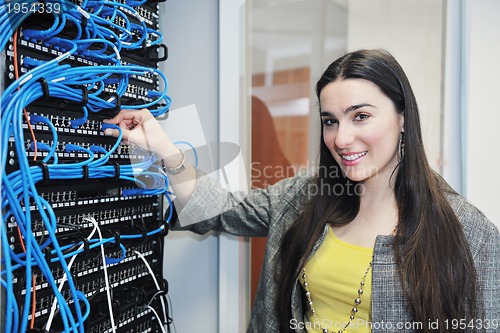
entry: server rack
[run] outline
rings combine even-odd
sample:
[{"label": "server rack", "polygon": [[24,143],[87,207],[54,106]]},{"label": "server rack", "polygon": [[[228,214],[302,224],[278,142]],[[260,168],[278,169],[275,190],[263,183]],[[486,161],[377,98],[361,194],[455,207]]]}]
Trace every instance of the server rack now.
[{"label": "server rack", "polygon": [[153,1],[0,1],[1,40],[4,82],[2,97],[2,231],[2,332],[166,332],[170,327],[167,281],[162,277],[163,239],[167,232],[167,224],[174,214],[167,189],[168,180],[161,170],[155,156],[140,150],[132,150],[118,138],[104,136],[103,130],[114,125],[104,124],[103,120],[114,116],[120,109],[149,107],[155,116],[165,114],[170,106],[166,79],[158,70],[158,63],[167,59],[167,49],[158,30],[159,4]]}]

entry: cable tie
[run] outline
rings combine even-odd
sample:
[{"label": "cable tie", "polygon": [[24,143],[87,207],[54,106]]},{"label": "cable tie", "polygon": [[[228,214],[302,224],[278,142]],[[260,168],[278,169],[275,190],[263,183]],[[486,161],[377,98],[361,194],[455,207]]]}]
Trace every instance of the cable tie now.
[{"label": "cable tie", "polygon": [[81,101],[77,103],[73,103],[74,105],[79,106],[86,106],[88,103],[88,89],[86,86],[82,85],[78,85],[74,87],[77,89],[80,89],[82,92],[82,99]]},{"label": "cable tie", "polygon": [[50,180],[48,165],[45,163],[41,161],[37,161],[36,164],[36,165],[40,167],[42,172],[42,183],[40,184],[44,185],[48,184]]},{"label": "cable tie", "polygon": [[41,101],[46,101],[50,96],[49,86],[47,81],[45,78],[41,78],[37,81],[40,83],[42,92],[43,94]]},{"label": "cable tie", "polygon": [[46,259],[47,264],[52,271],[52,265],[53,267],[51,260],[51,250],[49,246],[48,246],[46,247],[45,247],[43,251],[44,251],[45,261]]},{"label": "cable tie", "polygon": [[86,182],[89,178],[89,169],[87,164],[86,164],[82,166],[82,171],[83,175],[81,179],[82,182]]},{"label": "cable tie", "polygon": [[162,220],[162,225],[163,229],[160,233],[160,236],[164,237],[168,235],[171,227],[170,220],[167,221],[167,218],[170,213],[170,210],[173,209],[172,218],[174,221],[177,219],[177,213],[173,206],[173,203],[171,203],[165,212],[164,216]]},{"label": "cable tie", "polygon": [[87,27],[88,22],[88,18],[86,16],[82,15],[82,20],[81,25],[82,31],[86,29]]},{"label": "cable tie", "polygon": [[90,250],[89,238],[88,240],[86,237],[84,237],[80,229],[76,228],[78,232],[76,235],[74,235],[75,238],[72,237],[74,236],[70,236],[64,240],[67,241],[73,241],[77,242],[82,241],[84,247],[83,248],[83,257],[87,257],[88,254]]},{"label": "cable tie", "polygon": [[77,101],[66,99],[62,102],[62,106],[65,107],[70,105],[75,106],[81,106],[83,107],[87,105],[88,101],[88,90],[86,86],[82,85],[77,85],[73,88],[78,89],[80,89],[82,92],[82,97],[81,101]]},{"label": "cable tie", "polygon": [[137,297],[136,298],[136,302],[140,305],[145,305],[146,303],[146,298],[145,291],[142,289],[137,289],[138,293]]},{"label": "cable tie", "polygon": [[113,230],[105,230],[107,231],[113,235],[114,239],[112,246],[109,242],[108,244],[107,242],[106,247],[112,249],[117,249],[120,247],[121,237],[119,231]]},{"label": "cable tie", "polygon": [[87,19],[91,18],[90,17],[89,13],[88,13],[79,6],[76,7],[78,12],[80,12],[81,15]]},{"label": "cable tie", "polygon": [[141,242],[144,243],[147,241],[147,230],[144,225],[141,225],[140,228],[142,234],[141,235]]},{"label": "cable tie", "polygon": [[119,166],[118,162],[110,162],[110,163],[114,168],[114,175],[111,179],[114,181],[118,181],[120,178],[120,164]]},{"label": "cable tie", "polygon": [[[164,44],[160,44],[149,48],[148,57],[150,61],[155,62],[160,62],[164,61],[168,59],[168,47]],[[152,56],[152,52],[157,51],[160,49],[163,49],[163,56],[159,57],[161,56],[156,57]]]},{"label": "cable tie", "polygon": [[166,221],[164,221],[163,226],[162,224],[163,229],[159,234],[163,237],[167,236],[168,235],[170,230],[169,225],[170,224]]},{"label": "cable tie", "polygon": [[162,282],[162,291],[165,295],[168,294],[169,289],[169,285],[167,280],[164,278],[160,278],[159,281]]},{"label": "cable tie", "polygon": [[84,249],[83,256],[85,259],[88,255],[90,251],[89,239],[88,239],[84,237],[82,237],[83,245],[84,243]]},{"label": "cable tie", "polygon": [[145,54],[147,50],[147,39],[144,39],[142,44],[141,47],[140,52],[143,54]]}]

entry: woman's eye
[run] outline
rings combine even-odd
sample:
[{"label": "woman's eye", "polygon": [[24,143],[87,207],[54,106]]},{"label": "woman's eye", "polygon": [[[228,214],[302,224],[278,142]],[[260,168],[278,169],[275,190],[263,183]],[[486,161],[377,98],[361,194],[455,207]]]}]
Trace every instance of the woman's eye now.
[{"label": "woman's eye", "polygon": [[369,115],[368,114],[360,113],[361,114],[357,114],[354,119],[357,120],[365,120],[369,118]]},{"label": "woman's eye", "polygon": [[322,122],[324,126],[330,126],[335,124],[336,122],[337,124],[337,121],[333,119],[329,118],[331,119],[323,119]]}]

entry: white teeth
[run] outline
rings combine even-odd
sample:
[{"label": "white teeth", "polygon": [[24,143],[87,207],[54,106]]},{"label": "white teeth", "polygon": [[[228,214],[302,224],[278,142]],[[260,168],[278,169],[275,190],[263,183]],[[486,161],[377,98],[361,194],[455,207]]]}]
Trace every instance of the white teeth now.
[{"label": "white teeth", "polygon": [[350,161],[356,160],[357,159],[365,155],[366,155],[367,152],[366,151],[358,154],[348,155],[341,155],[343,159]]}]

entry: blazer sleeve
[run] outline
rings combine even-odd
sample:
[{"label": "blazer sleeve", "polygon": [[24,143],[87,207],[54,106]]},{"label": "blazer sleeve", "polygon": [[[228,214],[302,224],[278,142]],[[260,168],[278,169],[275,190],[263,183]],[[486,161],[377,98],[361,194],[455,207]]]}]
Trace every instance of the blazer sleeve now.
[{"label": "blazer sleeve", "polygon": [[500,234],[498,229],[491,223],[488,229],[489,233],[485,234],[480,250],[475,257],[478,280],[479,296],[483,299],[478,303],[479,308],[483,310],[484,322],[477,322],[476,327],[479,331],[496,332],[500,332],[500,242]]},{"label": "blazer sleeve", "polygon": [[252,189],[248,193],[236,192],[229,192],[222,188],[218,182],[209,176],[201,173],[198,177],[194,192],[187,203],[178,214],[178,218],[171,224],[170,229],[175,230],[189,230],[199,234],[203,234],[212,231],[224,232],[234,235],[248,237],[262,237],[267,236],[270,223],[285,209],[289,206],[291,201],[298,195],[302,195],[303,187],[311,176],[309,172],[303,172],[296,176],[284,179],[265,189]]}]

